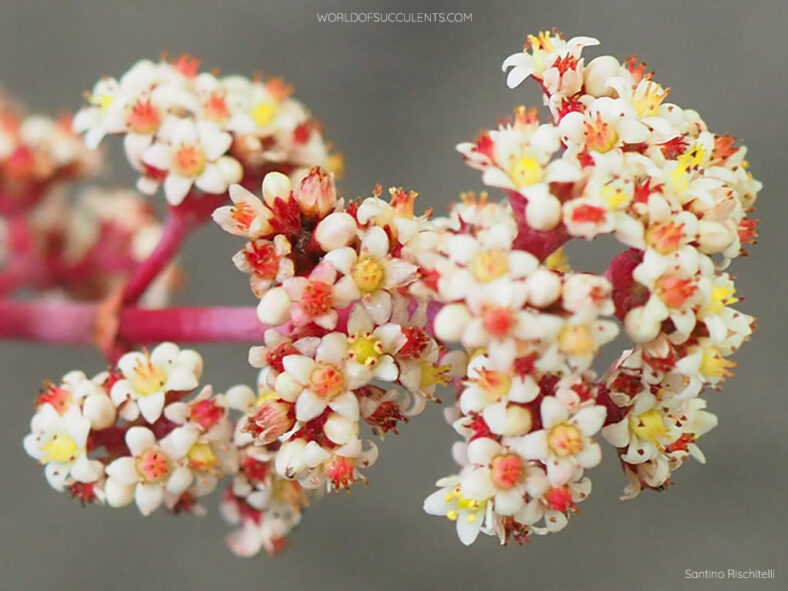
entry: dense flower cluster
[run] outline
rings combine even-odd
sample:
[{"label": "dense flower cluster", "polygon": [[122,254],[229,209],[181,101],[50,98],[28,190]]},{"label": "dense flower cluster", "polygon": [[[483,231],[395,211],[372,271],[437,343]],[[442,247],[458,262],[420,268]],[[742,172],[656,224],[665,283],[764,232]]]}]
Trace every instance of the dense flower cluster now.
[{"label": "dense flower cluster", "polygon": [[68,491],[83,502],[96,502],[118,507],[135,503],[142,514],[148,515],[164,504],[169,510],[192,511],[197,509],[196,500],[213,491],[219,476],[237,471],[235,450],[231,443],[231,429],[224,396],[213,394],[207,386],[192,401],[185,398],[197,389],[202,371],[202,358],[193,350],[183,350],[171,343],[163,343],[150,352],[131,352],[121,357],[116,366],[91,378],[78,370],[65,375],[59,384],[47,383],[36,401],[36,413],[31,422],[31,432],[24,440],[26,452],[44,465],[47,480],[54,489]]},{"label": "dense flower cluster", "polygon": [[[248,277],[257,308],[241,309],[243,322],[260,319],[248,363],[259,371],[254,388],[239,384],[220,394],[199,386],[203,362],[198,354],[166,341],[150,351],[124,353],[112,368],[89,380],[82,372],[69,372],[58,385],[44,386],[24,449],[43,464],[49,484],[85,501],[121,506],[134,502],[145,516],[163,504],[172,511],[201,512],[196,500],[212,491],[222,476],[230,481],[219,510],[234,527],[227,544],[240,556],[279,552],[308,505],[325,491],[350,490],[379,456],[375,442],[438,400],[438,388],[449,385],[455,394],[444,415],[461,439],[452,450],[458,467],[424,502],[425,512],[454,520],[460,541],[469,545],[482,533],[515,542],[562,530],[593,487],[587,471],[600,463],[602,439],[613,445],[628,481],[623,498],[670,485],[673,473],[689,456],[705,461],[696,440],[717,425],[702,393],[729,377],[735,364],[728,359],[753,332],[754,318],[734,309],[736,289],[726,268],[756,237],[756,222],[748,217],[760,187],[733,137],[710,132],[697,113],[665,102],[669,92],[633,58],[597,57],[586,64],[581,52],[598,41],[543,31],[502,63],[512,89],[529,77],[540,84],[552,120],[542,123],[536,111],[520,107],[499,127],[457,147],[467,164],[482,173],[483,184],[503,190],[509,199],[499,203],[468,192],[442,218],[415,214],[416,193],[396,188],[347,202],[337,195],[331,157],[315,123],[279,80],[264,82],[200,73],[195,59],[137,63],[119,80],[101,79],[74,123],[93,147],[107,134],[122,134],[128,160],[141,174],[138,190],[152,194],[162,183],[174,220],[159,243],[160,228],[136,194],[107,192],[83,197],[73,209],[62,209],[54,197],[30,222],[44,238],[42,250],[58,252],[77,280],[57,284],[76,296],[103,298],[126,279],[99,273],[108,257],[144,258],[158,241],[146,278],[173,279],[160,273],[185,227],[208,216],[194,204],[203,202],[220,228],[245,241],[231,262]],[[602,275],[571,269],[561,247],[572,238],[591,240],[609,233],[624,246]],[[600,350],[620,335],[632,343],[606,371],[599,366]],[[224,318],[214,309],[196,315],[207,324]],[[191,197],[192,185],[227,202]],[[4,243],[17,244],[11,227]],[[126,268],[115,260],[107,269]]]},{"label": "dense flower cluster", "polygon": [[261,369],[257,402],[249,398],[245,430],[257,446],[277,445],[274,462],[278,477],[295,480],[309,490],[326,484],[329,489],[343,489],[365,479],[361,470],[375,462],[378,452],[374,442],[361,440],[360,425],[366,422],[378,435],[397,430],[397,423],[421,412],[439,384],[448,383],[459,354],[443,355],[440,346],[424,328],[427,322],[427,302],[409,297],[406,290],[418,277],[417,252],[433,241],[437,233],[427,217],[413,216],[414,193],[392,188],[390,202],[375,196],[347,205],[337,197],[332,174],[315,167],[294,187],[285,175],[270,172],[263,181],[261,199],[239,186],[230,187],[233,204],[216,210],[213,218],[227,231],[249,240],[233,259],[238,269],[250,273],[253,292],[259,297],[258,316],[263,323],[276,327],[266,331],[265,344],[250,350],[250,364]]},{"label": "dense flower cluster", "polygon": [[194,186],[204,193],[223,194],[232,183],[259,181],[269,170],[278,170],[297,178],[312,165],[341,166],[338,156],[331,156],[317,124],[302,104],[290,97],[291,89],[281,79],[253,80],[237,75],[218,77],[211,73],[199,72],[200,61],[189,56],[182,56],[172,61],[139,61],[118,79],[102,78],[88,95],[88,105],[74,117],[74,129],[84,134],[88,147],[96,147],[107,134],[123,135],[125,153],[131,165],[141,173],[136,188],[144,193],[153,195],[162,184],[167,201],[174,206],[180,204]]},{"label": "dense flower cluster", "polygon": [[[690,456],[705,460],[694,441],[717,424],[700,395],[706,385],[717,386],[736,365],[727,359],[752,332],[753,318],[729,307],[737,301],[732,280],[723,270],[755,236],[755,222],[747,218],[761,184],[748,173],[744,147],[736,146],[733,137],[711,133],[697,113],[665,102],[669,92],[633,58],[622,64],[611,56],[597,57],[585,65],[581,50],[599,42],[583,36],[566,41],[558,32],[529,37],[524,50],[503,61],[512,89],[530,76],[540,84],[553,121],[541,124],[535,110],[516,108],[514,118],[458,148],[470,166],[481,171],[484,184],[507,191],[512,207],[473,201],[454,209],[436,252],[422,255],[436,298],[446,304],[435,319],[437,337],[462,343],[472,357],[449,419],[466,441],[454,450],[461,474],[437,482],[441,489],[425,501],[426,511],[456,520],[459,537],[469,544],[481,530],[505,540],[562,529],[575,505],[591,491],[583,470],[599,463],[600,451],[592,437],[599,432],[617,449],[629,483],[624,497],[633,498],[643,487],[659,489],[670,483],[670,475]],[[609,233],[629,248],[615,259],[604,276],[551,270],[528,253],[545,257],[569,237],[591,239]],[[614,314],[622,321],[625,334],[634,342],[600,382],[589,368],[599,348],[615,336],[617,327],[599,316]]]}]

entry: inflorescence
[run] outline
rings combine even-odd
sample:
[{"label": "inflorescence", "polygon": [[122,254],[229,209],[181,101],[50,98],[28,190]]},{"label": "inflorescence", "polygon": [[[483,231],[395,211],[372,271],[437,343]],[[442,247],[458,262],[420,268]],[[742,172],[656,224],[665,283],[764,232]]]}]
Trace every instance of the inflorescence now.
[{"label": "inflorescence", "polygon": [[[697,113],[666,102],[669,92],[634,58],[596,57],[586,64],[581,52],[598,41],[543,31],[502,63],[511,89],[530,77],[541,86],[550,118],[542,123],[535,109],[520,107],[498,127],[456,147],[468,165],[481,172],[483,184],[507,194],[501,202],[468,192],[442,217],[415,213],[416,193],[397,187],[354,200],[339,198],[333,177],[341,158],[331,154],[318,125],[279,79],[262,81],[200,73],[195,59],[137,63],[122,78],[99,81],[73,123],[91,149],[107,134],[121,135],[128,160],[140,174],[137,190],[151,195],[161,186],[173,216],[200,213],[244,241],[232,261],[249,279],[263,338],[249,350],[249,364],[260,371],[255,383],[217,392],[202,383],[201,355],[168,341],[140,351],[117,338],[106,351],[114,363],[92,379],[76,370],[42,389],[24,446],[44,466],[48,483],[87,503],[137,507],[145,516],[162,506],[173,512],[201,513],[200,499],[226,480],[220,511],[235,528],[227,543],[240,556],[278,552],[305,509],[322,491],[344,490],[363,482],[379,451],[375,442],[436,402],[443,386],[455,393],[443,412],[460,439],[451,450],[458,466],[424,502],[425,512],[454,521],[460,541],[470,545],[481,532],[507,543],[561,530],[593,487],[587,471],[599,464],[603,440],[613,446],[627,480],[623,499],[672,485],[673,474],[690,456],[705,461],[697,440],[717,424],[704,395],[732,375],[731,355],[750,337],[755,320],[731,307],[739,300],[727,267],[756,237],[756,222],[748,218],[761,184],[749,174],[745,149],[730,136],[711,133]],[[97,191],[74,203],[39,195],[47,177],[92,170],[93,154],[58,124],[15,120],[4,115],[0,138],[3,194],[32,195],[30,207],[5,208],[33,230],[35,244],[14,257],[13,240],[6,240],[7,270],[52,257],[66,261],[37,278],[39,288],[57,286],[68,296],[130,303],[116,297],[140,261],[165,249],[169,237],[137,193]],[[589,240],[610,234],[624,246],[602,275],[572,269],[561,245],[574,238]],[[632,344],[599,376],[598,353],[620,334]],[[146,296],[162,306],[176,270],[158,258],[160,295]],[[124,260],[102,268],[110,255]]]}]

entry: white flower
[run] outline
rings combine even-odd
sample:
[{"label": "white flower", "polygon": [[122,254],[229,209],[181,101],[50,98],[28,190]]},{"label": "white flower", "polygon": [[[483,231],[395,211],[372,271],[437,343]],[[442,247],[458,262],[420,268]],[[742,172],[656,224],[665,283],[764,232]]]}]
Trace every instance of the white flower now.
[{"label": "white flower", "polygon": [[376,322],[383,323],[391,316],[392,306],[392,292],[408,284],[415,278],[417,267],[411,263],[389,254],[389,240],[383,228],[375,226],[367,229],[362,238],[359,250],[349,247],[341,247],[327,253],[323,259],[332,263],[336,269],[345,275],[336,284],[335,290],[339,298],[345,301],[360,299]]},{"label": "white flower", "polygon": [[582,469],[595,467],[601,459],[600,446],[590,438],[602,427],[606,414],[605,407],[597,405],[583,405],[571,412],[566,403],[555,397],[547,396],[542,400],[540,409],[541,413],[542,429],[528,434],[510,443],[523,457],[541,461],[546,465],[548,480],[552,486],[560,486],[580,476]]},{"label": "white flower", "polygon": [[123,377],[114,384],[110,393],[113,401],[121,408],[120,413],[126,420],[134,420],[141,413],[146,422],[153,423],[161,416],[167,392],[187,392],[197,387],[202,370],[202,359],[195,350],[182,350],[174,343],[163,343],[154,348],[152,352],[130,352],[120,358],[117,365]]},{"label": "white flower", "polygon": [[492,501],[494,510],[498,515],[509,516],[516,514],[524,507],[526,492],[530,496],[540,496],[548,485],[543,472],[540,468],[530,465],[510,448],[491,439],[483,437],[469,442],[467,450],[468,461],[472,468],[463,470],[461,475],[460,484],[462,495],[476,501]]},{"label": "white flower", "polygon": [[102,474],[102,467],[100,462],[88,459],[86,449],[91,424],[81,413],[77,406],[72,406],[61,415],[51,404],[42,404],[31,421],[31,433],[24,438],[24,448],[29,455],[45,465],[45,475],[50,485],[61,492],[70,477],[77,482],[87,483],[96,481]]},{"label": "white flower", "polygon": [[133,426],[126,432],[125,441],[131,455],[115,459],[106,467],[107,479],[105,487],[108,504],[119,508],[135,501],[142,515],[148,515],[154,511],[162,504],[165,490],[170,493],[178,495],[187,490],[195,477],[188,465],[183,461],[197,441],[199,434],[195,429],[188,427],[178,427],[158,443],[152,431],[145,427]]},{"label": "white flower", "polygon": [[[156,169],[167,173],[164,183],[165,196],[172,205],[179,205],[187,195],[193,184],[199,189],[208,193],[220,194],[226,191],[231,184],[240,181],[242,174],[241,166],[234,158],[224,155],[230,147],[232,136],[208,122],[183,119],[176,119],[167,121],[156,142],[143,152],[142,161]],[[158,183],[147,182],[138,188],[143,192],[152,193],[156,188]]]},{"label": "white flower", "polygon": [[460,476],[453,476],[439,479],[435,485],[441,488],[425,499],[423,507],[428,514],[445,517],[456,522],[457,533],[461,542],[466,545],[472,544],[476,539],[492,507],[487,501],[478,502],[461,496]]},{"label": "white flower", "polygon": [[507,81],[508,88],[515,88],[530,76],[541,78],[544,72],[553,66],[557,59],[569,56],[578,59],[584,46],[592,46],[600,44],[597,39],[589,37],[574,37],[567,41],[559,35],[544,31],[537,36],[529,35],[525,49],[506,58],[502,65],[504,71],[509,70]]}]

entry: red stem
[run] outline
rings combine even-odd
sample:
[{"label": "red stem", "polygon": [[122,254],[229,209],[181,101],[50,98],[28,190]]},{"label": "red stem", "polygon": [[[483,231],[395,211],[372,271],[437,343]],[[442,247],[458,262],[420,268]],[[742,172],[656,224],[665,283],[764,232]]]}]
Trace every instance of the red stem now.
[{"label": "red stem", "polygon": [[[183,343],[208,342],[262,342],[264,333],[267,327],[259,322],[255,307],[185,307],[154,310],[131,306],[121,309],[117,335],[119,340],[132,347],[145,344],[170,340]],[[0,339],[13,339],[43,342],[82,345],[97,345],[97,324],[99,305],[91,303],[49,302],[27,302],[0,300]]]}]

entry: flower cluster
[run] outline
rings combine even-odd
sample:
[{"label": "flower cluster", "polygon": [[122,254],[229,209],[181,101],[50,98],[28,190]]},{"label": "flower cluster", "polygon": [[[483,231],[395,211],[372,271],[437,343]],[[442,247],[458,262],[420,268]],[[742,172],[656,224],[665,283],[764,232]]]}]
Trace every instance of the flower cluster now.
[{"label": "flower cluster", "polygon": [[453,210],[435,250],[420,256],[436,298],[445,304],[435,318],[435,335],[446,342],[460,342],[470,355],[466,373],[457,388],[457,405],[446,414],[465,441],[454,450],[461,467],[460,475],[439,481],[440,490],[425,501],[425,511],[455,520],[460,540],[471,544],[480,531],[522,541],[530,534],[557,531],[567,523],[566,514],[590,492],[590,483],[583,471],[600,463],[600,447],[593,439],[605,421],[606,408],[596,403],[595,375],[589,368],[600,347],[614,338],[618,329],[614,322],[603,318],[614,313],[610,283],[604,278],[582,273],[562,273],[543,267],[535,256],[513,247],[518,232],[509,206],[480,200],[466,202]]},{"label": "flower cluster", "polygon": [[373,442],[361,439],[360,426],[364,422],[378,435],[397,430],[397,423],[423,410],[438,385],[448,383],[458,354],[444,355],[435,339],[423,328],[427,322],[426,302],[408,297],[408,287],[419,278],[415,256],[421,244],[428,244],[437,235],[427,217],[413,216],[415,194],[392,188],[390,202],[375,196],[347,205],[337,197],[332,174],[315,167],[294,187],[286,175],[269,172],[262,184],[262,200],[239,185],[229,188],[233,204],[216,210],[213,217],[227,232],[247,238],[246,246],[232,258],[240,270],[250,273],[252,290],[259,297],[258,314],[260,321],[273,327],[265,333],[265,344],[250,350],[250,364],[261,369],[258,394],[250,393],[246,406],[247,422],[243,427],[257,447],[278,446],[273,459],[277,477],[296,481],[304,488],[344,489],[365,478],[360,470],[374,463],[379,451]]},{"label": "flower cluster", "polygon": [[34,205],[48,187],[57,182],[88,178],[96,172],[102,160],[100,154],[87,148],[78,136],[73,133],[71,127],[71,118],[67,116],[55,119],[39,115],[27,115],[8,98],[0,95],[0,199],[2,203],[2,211],[20,210]]},{"label": "flower cluster", "polygon": [[84,503],[98,503],[119,507],[135,503],[143,515],[150,514],[162,505],[173,511],[201,511],[195,501],[214,490],[219,477],[237,471],[236,450],[231,444],[232,427],[227,415],[227,407],[223,395],[214,395],[208,385],[189,401],[185,398],[197,389],[202,370],[202,359],[195,351],[183,350],[171,343],[163,343],[150,352],[131,352],[121,357],[116,367],[90,378],[80,371],[74,371],[64,376],[59,384],[46,383],[36,402],[36,412],[31,422],[31,432],[23,441],[27,453],[44,465],[48,483],[57,490],[66,490]]},{"label": "flower cluster", "polygon": [[167,201],[173,205],[179,205],[194,186],[204,193],[223,194],[232,183],[259,181],[266,172],[277,169],[296,178],[313,165],[341,165],[339,158],[330,154],[317,123],[302,104],[290,97],[291,89],[281,79],[253,80],[237,75],[218,77],[211,73],[199,72],[200,61],[185,55],[171,61],[139,61],[118,79],[102,78],[88,95],[88,104],[74,117],[74,129],[84,134],[88,147],[96,147],[107,134],[123,135],[125,153],[131,165],[141,173],[136,188],[144,193],[153,195],[162,184]]},{"label": "flower cluster", "polygon": [[[189,338],[240,331],[254,339],[248,363],[258,371],[255,387],[234,386],[221,395],[199,385],[203,364],[199,354],[166,341],[151,351],[128,352],[110,369],[89,380],[82,372],[69,372],[58,385],[45,384],[24,449],[43,464],[49,484],[88,502],[137,506],[145,516],[163,504],[172,511],[201,512],[197,501],[228,477],[220,512],[234,528],[227,543],[238,555],[277,554],[309,504],[325,491],[351,490],[379,456],[374,437],[382,438],[438,400],[439,387],[450,386],[455,394],[444,415],[461,439],[452,448],[457,472],[439,480],[423,509],[455,522],[460,541],[470,545],[482,532],[506,543],[560,531],[592,489],[588,471],[600,463],[602,438],[614,447],[628,481],[623,498],[671,485],[673,473],[690,457],[705,461],[696,440],[717,425],[703,394],[732,375],[731,355],[750,337],[755,320],[731,307],[739,300],[727,267],[757,236],[757,222],[748,217],[760,187],[733,137],[710,132],[698,113],[665,102],[670,93],[634,58],[597,57],[586,64],[582,52],[597,40],[545,32],[529,37],[524,49],[503,62],[510,88],[530,77],[540,85],[552,120],[540,123],[538,112],[521,107],[497,128],[457,147],[468,165],[482,173],[483,184],[504,190],[506,202],[467,192],[442,218],[415,214],[416,193],[393,187],[385,200],[379,185],[370,197],[347,201],[337,195],[331,157],[315,123],[282,83],[200,73],[194,59],[137,63],[122,78],[99,81],[74,123],[93,147],[107,134],[122,134],[128,160],[140,172],[139,191],[152,194],[162,183],[174,221],[140,274],[145,281],[166,266],[183,233],[210,213],[221,229],[246,241],[231,262],[248,277],[256,308],[191,310],[196,326],[184,327],[183,308],[166,318]],[[75,297],[104,298],[127,277],[111,275],[149,253],[161,230],[136,194],[103,192],[84,197],[70,210],[53,197],[22,222],[40,230],[42,250],[58,256],[25,258],[12,251],[13,273],[0,275],[0,291],[34,260],[49,260],[49,276],[62,267],[68,280],[53,283]],[[571,269],[561,246],[572,238],[594,239],[609,233],[624,246],[602,275]],[[599,366],[600,352],[619,335],[632,342],[608,370]],[[18,218],[0,231],[0,253],[20,249]],[[230,196],[230,204],[189,197],[193,185],[204,193]],[[235,320],[221,327],[224,311]]]}]

